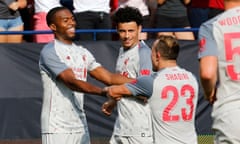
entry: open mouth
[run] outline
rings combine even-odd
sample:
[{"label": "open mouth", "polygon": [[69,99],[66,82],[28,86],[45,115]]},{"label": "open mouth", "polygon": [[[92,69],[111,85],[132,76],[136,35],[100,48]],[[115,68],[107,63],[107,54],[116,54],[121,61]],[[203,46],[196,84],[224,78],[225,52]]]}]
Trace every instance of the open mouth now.
[{"label": "open mouth", "polygon": [[70,28],[66,31],[73,33],[75,33],[75,28]]}]

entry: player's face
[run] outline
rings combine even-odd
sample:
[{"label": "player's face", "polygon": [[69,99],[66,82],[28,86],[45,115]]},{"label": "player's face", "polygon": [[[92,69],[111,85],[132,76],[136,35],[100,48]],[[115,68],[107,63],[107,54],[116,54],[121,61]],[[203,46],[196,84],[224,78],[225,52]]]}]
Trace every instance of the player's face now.
[{"label": "player's face", "polygon": [[76,22],[73,15],[69,10],[65,9],[60,11],[55,14],[55,22],[51,27],[51,28],[54,32],[57,39],[66,43],[71,43],[73,38],[75,37],[75,30]]},{"label": "player's face", "polygon": [[139,39],[139,34],[141,31],[141,26],[138,26],[136,22],[128,22],[124,23],[120,23],[117,25],[117,29],[122,46],[126,49],[128,49],[136,45],[137,43],[138,45]]}]

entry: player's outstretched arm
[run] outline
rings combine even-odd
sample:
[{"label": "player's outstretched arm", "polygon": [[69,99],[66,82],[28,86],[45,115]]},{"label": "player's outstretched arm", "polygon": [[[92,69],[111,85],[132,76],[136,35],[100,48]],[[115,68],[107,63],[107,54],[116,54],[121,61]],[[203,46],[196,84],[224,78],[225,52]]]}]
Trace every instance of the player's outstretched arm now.
[{"label": "player's outstretched arm", "polygon": [[112,73],[103,67],[99,67],[90,72],[90,75],[95,78],[95,79],[100,81],[107,85],[116,85],[123,84],[129,82],[131,82],[133,79],[125,77],[121,75],[116,73]]},{"label": "player's outstretched arm", "polygon": [[76,79],[74,74],[72,70],[72,69],[68,68],[70,69],[67,69],[62,72],[58,75],[57,79],[62,81],[66,86],[72,90],[76,91],[81,92],[92,94],[105,96],[106,95],[106,91],[105,91],[101,88],[93,85],[87,82],[80,80]]},{"label": "player's outstretched arm", "polygon": [[107,96],[113,98],[115,100],[119,100],[124,96],[132,96],[131,90],[130,92],[129,90],[124,84],[122,85],[114,85],[107,88]]}]

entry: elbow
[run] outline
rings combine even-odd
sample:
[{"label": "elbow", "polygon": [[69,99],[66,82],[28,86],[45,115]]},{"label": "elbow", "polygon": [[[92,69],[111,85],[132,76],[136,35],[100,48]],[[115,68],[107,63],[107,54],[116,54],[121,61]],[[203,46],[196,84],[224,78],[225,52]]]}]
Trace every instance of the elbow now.
[{"label": "elbow", "polygon": [[216,75],[217,74],[206,71],[200,71],[200,76],[202,80],[208,81],[209,79],[209,81],[215,77]]},{"label": "elbow", "polygon": [[206,80],[206,81],[209,80],[216,80],[217,76],[217,72],[218,64],[217,57],[215,56],[204,56],[206,57],[202,57],[200,61],[200,75],[201,79]]},{"label": "elbow", "polygon": [[79,91],[79,90],[75,85],[73,82],[66,82],[64,83],[66,86],[67,87],[71,90],[74,91]]},{"label": "elbow", "polygon": [[77,83],[77,80],[75,79],[59,79],[58,77],[58,81],[59,80],[68,88],[73,91],[79,91],[79,89],[76,83]]}]

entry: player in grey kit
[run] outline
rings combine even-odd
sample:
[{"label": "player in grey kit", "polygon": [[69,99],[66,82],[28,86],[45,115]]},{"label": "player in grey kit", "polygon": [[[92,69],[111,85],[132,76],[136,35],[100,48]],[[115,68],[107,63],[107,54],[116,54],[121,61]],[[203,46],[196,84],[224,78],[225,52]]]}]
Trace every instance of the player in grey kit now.
[{"label": "player in grey kit", "polygon": [[[153,70],[157,73],[154,73],[149,76],[143,76],[139,77],[133,82],[118,86],[107,87],[108,95],[109,96],[117,100],[123,99],[127,97],[141,98],[143,96],[148,98],[148,102],[150,106],[153,117],[153,123],[154,143],[159,144],[197,144],[197,136],[194,123],[195,119],[195,113],[197,105],[198,88],[198,84],[196,79],[194,75],[190,72],[184,69],[177,66],[176,60],[178,55],[179,50],[179,46],[176,39],[170,36],[160,36],[160,38],[155,41],[152,48],[152,58]],[[138,122],[144,122],[146,119],[139,119]],[[132,111],[133,109],[128,110]]]},{"label": "player in grey kit", "polygon": [[[139,40],[139,38],[142,28],[142,23],[143,19],[141,14],[137,8],[129,7],[125,7],[123,8],[119,8],[113,17],[113,21],[115,22],[119,36],[122,46],[120,49],[119,54],[117,61],[116,68],[116,72],[130,78],[135,78],[139,76],[151,74],[152,70],[151,57],[151,50],[144,42]],[[118,116],[116,120],[113,133],[109,144],[118,144],[122,143],[127,144],[153,144],[152,130],[151,115],[150,109],[148,104],[136,99],[132,97],[133,98],[124,98],[117,102],[117,106]],[[103,112],[109,115],[111,112],[114,104],[111,105],[111,100],[103,104]],[[142,119],[143,121],[139,121]]]},{"label": "player in grey kit", "polygon": [[41,122],[42,144],[89,144],[90,140],[85,113],[83,105],[84,100],[83,93],[88,93],[98,95],[105,95],[105,92],[100,88],[86,82],[88,73],[94,78],[107,84],[120,84],[131,80],[118,74],[112,74],[100,65],[89,51],[85,48],[79,45],[74,44],[72,40],[75,35],[75,29],[76,23],[73,15],[70,10],[64,7],[55,7],[48,12],[47,17],[47,24],[53,32],[55,37],[54,41],[45,45],[40,54],[39,65],[43,83],[44,94],[43,97],[43,103],[41,115]]},{"label": "player in grey kit", "polygon": [[200,74],[202,85],[204,89],[205,95],[209,102],[214,104],[213,105],[212,115],[213,119],[213,123],[212,127],[215,133],[215,138],[214,140],[216,144],[240,144],[240,128],[239,124],[240,120],[240,65],[240,21],[240,0],[225,0],[225,12],[202,24],[200,28],[199,34],[200,44],[199,56],[200,62]]}]

